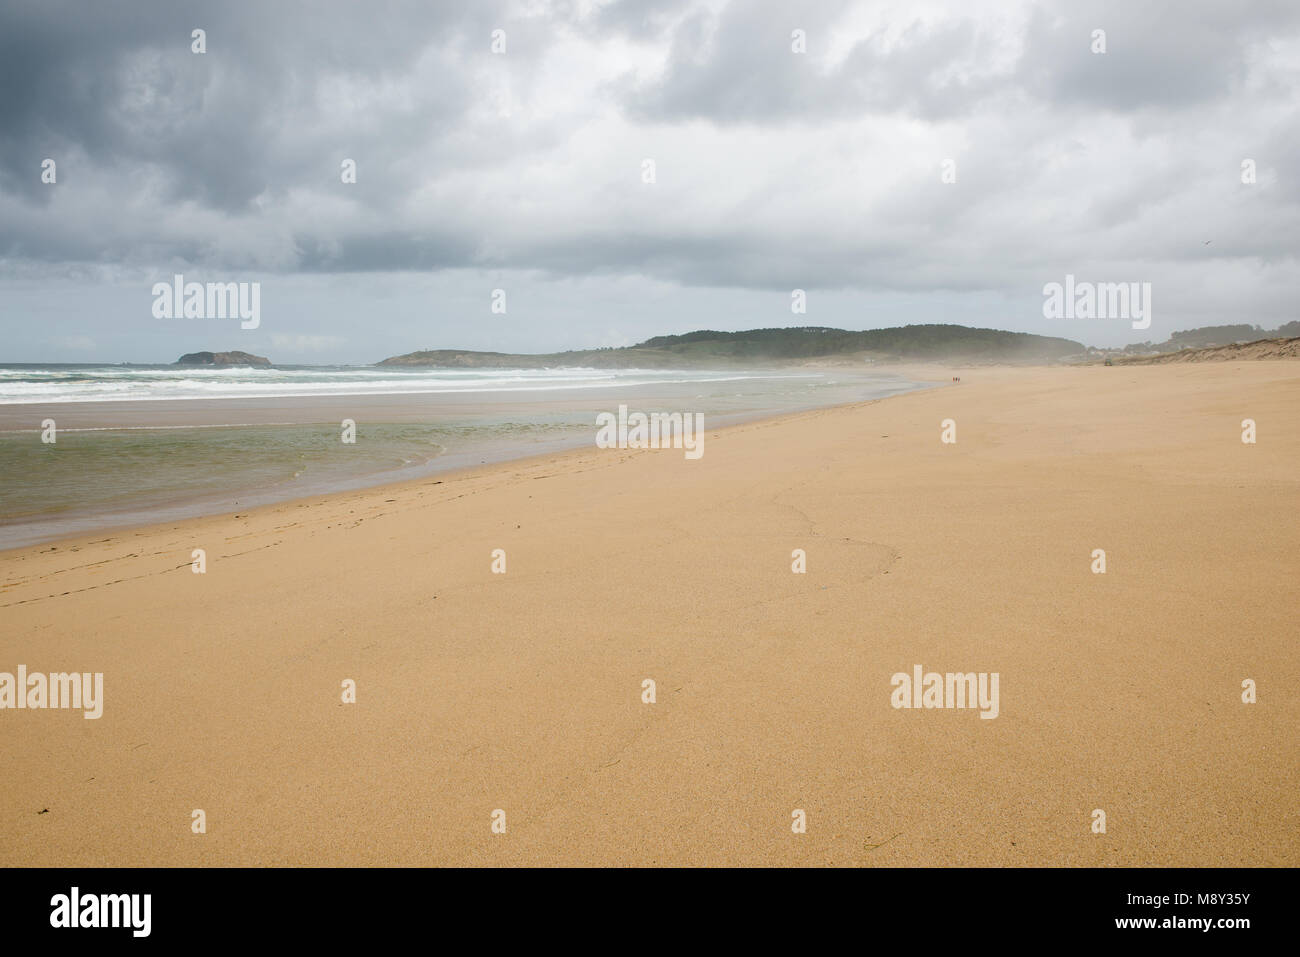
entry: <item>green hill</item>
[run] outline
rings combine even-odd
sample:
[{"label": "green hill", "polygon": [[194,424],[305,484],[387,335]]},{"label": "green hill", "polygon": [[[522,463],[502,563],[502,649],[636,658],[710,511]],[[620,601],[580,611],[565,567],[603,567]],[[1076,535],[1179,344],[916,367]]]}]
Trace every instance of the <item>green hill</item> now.
[{"label": "green hill", "polygon": [[461,367],[534,367],[568,365],[604,367],[665,367],[686,365],[771,364],[841,356],[881,360],[939,360],[1044,361],[1085,353],[1085,347],[1079,342],[1062,338],[944,324],[936,324],[853,331],[824,327],[771,328],[732,332],[702,330],[681,335],[656,336],[634,346],[544,354],[512,354],[466,350],[424,350],[382,360],[381,365]]}]

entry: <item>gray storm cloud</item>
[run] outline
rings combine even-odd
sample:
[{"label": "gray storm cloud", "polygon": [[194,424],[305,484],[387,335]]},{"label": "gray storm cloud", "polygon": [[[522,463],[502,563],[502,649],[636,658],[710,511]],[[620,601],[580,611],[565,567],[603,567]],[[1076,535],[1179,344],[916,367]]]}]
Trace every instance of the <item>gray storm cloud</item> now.
[{"label": "gray storm cloud", "polygon": [[[491,282],[553,284],[542,327],[506,336],[518,348],[575,345],[572,334],[635,339],[710,323],[708,310],[688,304],[692,289],[734,290],[739,301],[796,287],[825,291],[840,311],[806,319],[855,327],[947,319],[955,296],[986,295],[975,322],[1094,340],[1083,331],[1051,327],[1030,308],[1043,284],[1073,273],[1103,280],[1155,282],[1180,327],[1215,321],[1275,323],[1292,319],[1298,213],[1300,7],[1292,3],[898,4],[734,2],[726,3],[182,3],[0,4],[0,321],[21,341],[24,309],[46,282],[53,296],[91,270],[105,282],[130,282],[179,268],[283,277],[313,321],[277,332],[288,341],[344,342],[357,309],[309,278],[392,273],[393,297],[421,297],[429,273],[466,284],[439,300],[474,301]],[[625,308],[626,326],[561,324],[582,302],[560,303],[555,284],[581,283],[588,300],[652,287],[665,315]],[[69,317],[62,337],[95,336],[93,324]],[[864,306],[878,296],[898,296],[889,315]],[[43,159],[57,161],[57,185],[41,182]],[[207,53],[191,53],[192,29],[206,30]],[[357,183],[340,182],[343,160],[357,162]],[[1241,183],[1241,162],[1257,163],[1257,183]],[[1106,31],[1106,53],[1090,50],[1094,29]],[[492,31],[505,31],[506,52],[492,53]],[[793,30],[804,31],[807,53],[792,52]],[[642,182],[643,160],[655,161],[655,183]],[[941,182],[941,164],[952,160],[956,182]],[[411,328],[394,324],[394,344]]]}]

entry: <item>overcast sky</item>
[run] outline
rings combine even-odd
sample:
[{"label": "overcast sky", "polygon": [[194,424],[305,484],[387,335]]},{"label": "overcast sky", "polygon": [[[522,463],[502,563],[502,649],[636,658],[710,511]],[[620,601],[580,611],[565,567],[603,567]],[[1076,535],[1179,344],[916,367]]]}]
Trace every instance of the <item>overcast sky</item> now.
[{"label": "overcast sky", "polygon": [[[1272,328],[1299,317],[1300,2],[1272,2],[691,2],[323,2],[0,2],[0,361],[172,361],[184,351],[242,349],[285,363],[369,362],[422,347],[537,351],[630,344],[660,333],[798,325],[862,328],[945,321],[1061,336],[1100,346],[1166,338],[1175,329],[1243,321]],[[1141,332],[1123,320],[1044,319],[1042,287],[1071,273],[1080,281],[1152,283],[1153,325]],[[261,282],[260,327],[219,319],[155,319],[151,286],[178,273],[188,280]],[[807,314],[791,314],[792,289],[807,290]],[[492,289],[506,290],[506,314],[490,312]],[[206,31],[206,53],[192,53],[192,30]],[[43,160],[54,159],[56,183],[42,183]],[[346,159],[356,161],[356,183],[341,182]],[[1242,161],[1254,160],[1256,182],[1243,184]],[[792,31],[804,31],[806,53],[793,52]],[[1105,53],[1093,53],[1095,30],[1105,30]]]}]

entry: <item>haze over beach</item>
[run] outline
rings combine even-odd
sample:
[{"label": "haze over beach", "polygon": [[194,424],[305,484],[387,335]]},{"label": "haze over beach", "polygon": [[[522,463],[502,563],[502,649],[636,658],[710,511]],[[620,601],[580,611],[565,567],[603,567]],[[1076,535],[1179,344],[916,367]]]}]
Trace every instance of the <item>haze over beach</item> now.
[{"label": "haze over beach", "polygon": [[[1293,4],[709,2],[149,3],[0,6],[0,567],[0,866],[93,869],[58,884],[111,892],[123,868],[475,867],[1234,868],[1221,890],[1247,893],[1254,869],[1299,866],[1300,373],[1298,93],[1300,8]],[[973,894],[1011,924],[1016,893],[1055,894],[1105,921],[1151,904],[1062,891],[1064,877],[980,872]],[[1244,899],[1186,914],[1215,920],[1255,914]],[[206,886],[266,888],[245,871]],[[1195,870],[1158,879],[1196,891]]]}]

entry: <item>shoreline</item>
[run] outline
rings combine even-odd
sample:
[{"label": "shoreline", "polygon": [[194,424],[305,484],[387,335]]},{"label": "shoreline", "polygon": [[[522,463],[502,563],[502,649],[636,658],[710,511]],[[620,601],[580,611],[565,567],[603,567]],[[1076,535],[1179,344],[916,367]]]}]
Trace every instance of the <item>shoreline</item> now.
[{"label": "shoreline", "polygon": [[[503,439],[471,443],[398,468],[377,466],[345,477],[309,479],[301,489],[285,488],[284,481],[236,490],[177,496],[172,502],[160,505],[128,504],[101,509],[72,509],[0,524],[0,554],[29,547],[174,523],[359,491],[374,490],[477,468],[581,451],[586,446],[571,438],[550,438],[541,443],[550,447],[536,452]],[[420,417],[431,412],[412,408],[425,396],[352,395],[309,399],[293,395],[277,399],[155,400],[202,404],[198,409],[164,409],[159,419],[154,401],[128,400],[110,403],[69,403],[73,426],[60,426],[62,432],[115,432],[283,426],[300,428],[313,423],[295,418],[281,422],[294,408],[309,409],[316,420],[328,409],[339,415],[357,414],[359,407],[386,422],[413,422],[437,427]],[[710,414],[720,429],[826,408],[857,404],[858,400],[795,408]],[[511,407],[507,402],[486,402],[476,397],[451,397],[452,406],[473,404],[477,412],[499,414]],[[887,373],[909,386],[902,394],[943,384],[937,380],[922,379],[903,371]],[[528,408],[534,415],[569,405],[542,392]],[[18,417],[25,406],[0,407],[0,424]],[[165,424],[131,425],[133,417],[147,412]],[[203,417],[246,418],[242,426],[198,420]],[[609,404],[583,396],[583,401],[594,409]],[[100,524],[90,525],[90,516],[103,516]],[[437,413],[445,416],[451,409],[440,404]],[[786,373],[795,369],[760,370]],[[915,367],[929,373],[931,367]]]},{"label": "shoreline", "polygon": [[[0,671],[103,673],[102,717],[64,711],[0,711],[9,771],[0,794],[0,862],[8,866],[544,865],[983,866],[1296,866],[1300,856],[1293,820],[1300,672],[1293,646],[1300,530],[1289,520],[1298,497],[1300,366],[1243,364],[961,371],[960,388],[930,389],[711,430],[698,462],[673,452],[584,449],[420,480],[2,553]],[[916,670],[999,675],[997,712],[891,706],[891,676]],[[1242,418],[1259,421],[1258,444],[1240,441]],[[807,833],[791,834],[792,808],[807,812]],[[1242,679],[1258,683],[1258,704],[1242,702]],[[206,811],[207,833],[191,833],[191,810]],[[957,443],[940,442],[943,419],[956,420]],[[1106,573],[1089,571],[1094,548],[1106,549]],[[192,574],[192,549],[206,549],[206,573]],[[1091,831],[1093,809],[1105,809],[1108,832]],[[504,836],[489,827],[496,808],[509,818]],[[794,549],[806,551],[806,571],[791,573]],[[355,704],[339,700],[345,680],[355,681]]]}]

